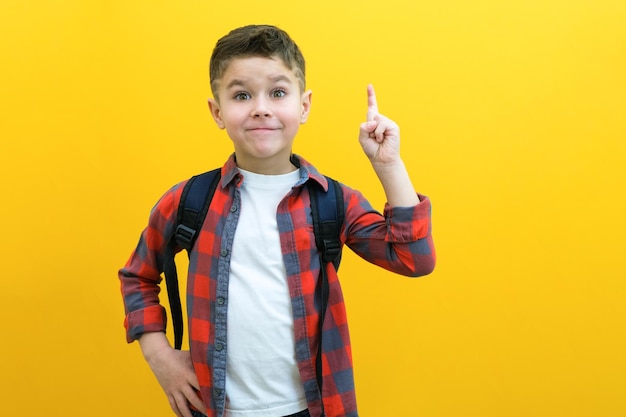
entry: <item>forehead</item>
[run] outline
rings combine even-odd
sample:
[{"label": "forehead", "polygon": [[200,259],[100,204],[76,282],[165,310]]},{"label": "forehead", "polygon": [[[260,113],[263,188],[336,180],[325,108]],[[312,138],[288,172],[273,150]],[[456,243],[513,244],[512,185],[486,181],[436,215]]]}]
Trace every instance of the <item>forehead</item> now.
[{"label": "forehead", "polygon": [[286,65],[280,58],[276,57],[271,58],[254,56],[248,57],[235,58],[229,61],[221,77],[220,83],[220,87],[228,88],[231,84],[243,84],[259,82],[276,82],[280,81],[292,83],[298,82],[295,72]]}]

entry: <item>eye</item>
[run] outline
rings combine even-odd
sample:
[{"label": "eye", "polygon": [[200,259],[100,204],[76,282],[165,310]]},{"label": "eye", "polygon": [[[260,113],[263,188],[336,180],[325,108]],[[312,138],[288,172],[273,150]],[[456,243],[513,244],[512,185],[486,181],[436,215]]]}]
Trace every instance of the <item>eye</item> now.
[{"label": "eye", "polygon": [[281,98],[285,96],[286,95],[286,91],[283,89],[279,89],[281,88],[277,89],[276,89],[271,92],[270,95],[273,98]]},{"label": "eye", "polygon": [[235,100],[243,101],[244,100],[249,100],[251,97],[249,93],[243,92],[238,92],[233,96]]}]

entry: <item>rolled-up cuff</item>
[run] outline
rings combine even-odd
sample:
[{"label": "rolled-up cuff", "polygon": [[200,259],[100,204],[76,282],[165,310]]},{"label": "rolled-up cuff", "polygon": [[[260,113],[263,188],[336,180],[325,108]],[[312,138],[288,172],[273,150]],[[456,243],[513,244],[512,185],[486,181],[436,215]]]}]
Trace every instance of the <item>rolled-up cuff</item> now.
[{"label": "rolled-up cuff", "polygon": [[143,309],[130,312],[126,317],[124,323],[126,330],[126,334],[127,342],[130,343],[138,339],[143,334],[149,332],[165,332],[166,329],[167,319],[166,313],[164,307],[160,305],[155,305]]}]

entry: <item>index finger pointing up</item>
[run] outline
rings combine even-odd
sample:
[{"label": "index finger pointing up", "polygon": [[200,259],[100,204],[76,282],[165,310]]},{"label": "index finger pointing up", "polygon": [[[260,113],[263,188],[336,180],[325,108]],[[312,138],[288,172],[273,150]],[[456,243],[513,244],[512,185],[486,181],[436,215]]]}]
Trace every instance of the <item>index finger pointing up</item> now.
[{"label": "index finger pointing up", "polygon": [[371,121],[375,119],[374,118],[378,113],[378,109],[375,92],[372,84],[369,84],[367,89],[368,95],[368,102],[367,121]]}]

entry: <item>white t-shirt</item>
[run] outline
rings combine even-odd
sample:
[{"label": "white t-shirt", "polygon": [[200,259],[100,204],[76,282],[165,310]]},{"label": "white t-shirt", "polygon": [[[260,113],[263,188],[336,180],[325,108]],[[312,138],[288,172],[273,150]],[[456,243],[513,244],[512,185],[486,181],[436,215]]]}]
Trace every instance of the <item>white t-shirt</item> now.
[{"label": "white t-shirt", "polygon": [[298,170],[282,175],[262,175],[241,170],[244,178],[241,188],[241,212],[234,238],[230,268],[228,305],[227,340],[226,415],[233,417],[273,417],[293,414],[306,408],[307,404],[295,357],[295,340],[293,328],[293,315],[285,268],[283,262],[276,217],[278,205],[299,179]]}]

